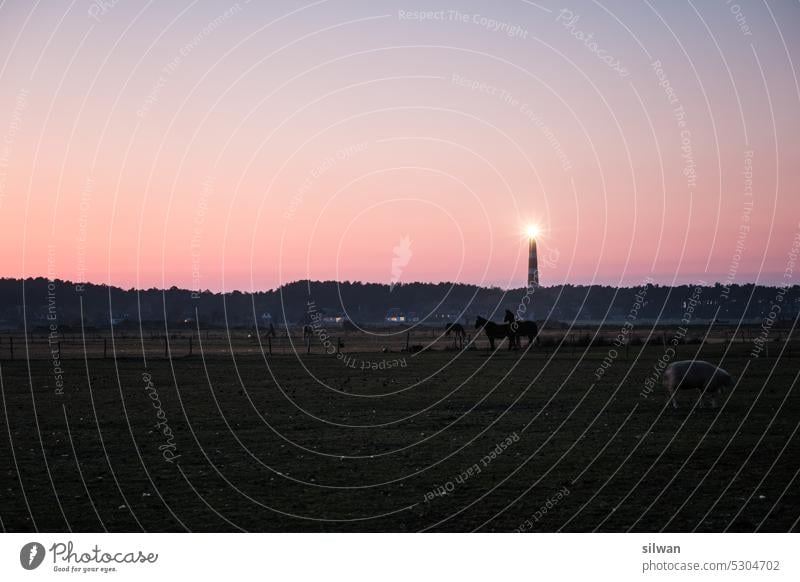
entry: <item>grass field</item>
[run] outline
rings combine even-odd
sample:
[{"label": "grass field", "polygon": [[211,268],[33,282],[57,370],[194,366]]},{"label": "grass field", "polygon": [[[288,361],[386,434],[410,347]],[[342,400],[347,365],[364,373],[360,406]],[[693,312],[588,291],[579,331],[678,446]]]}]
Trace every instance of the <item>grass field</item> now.
[{"label": "grass field", "polygon": [[696,395],[684,395],[678,411],[666,406],[661,388],[648,395],[643,389],[665,347],[657,345],[632,346],[612,360],[599,381],[595,375],[610,347],[554,347],[515,352],[481,350],[368,353],[345,347],[341,358],[321,353],[262,355],[258,349],[225,355],[225,349],[204,351],[201,341],[167,360],[156,345],[146,362],[135,352],[85,358],[65,345],[60,365],[64,390],[55,385],[54,362],[44,350],[27,360],[24,346],[17,344],[17,358],[0,360],[3,475],[0,517],[5,531],[230,531],[643,531],[784,531],[797,528],[800,515],[799,446],[800,398],[797,387],[800,350],[772,347],[769,357],[750,359],[748,345],[717,343],[679,346],[677,358],[699,357],[720,364],[740,379],[719,409],[693,407]]}]

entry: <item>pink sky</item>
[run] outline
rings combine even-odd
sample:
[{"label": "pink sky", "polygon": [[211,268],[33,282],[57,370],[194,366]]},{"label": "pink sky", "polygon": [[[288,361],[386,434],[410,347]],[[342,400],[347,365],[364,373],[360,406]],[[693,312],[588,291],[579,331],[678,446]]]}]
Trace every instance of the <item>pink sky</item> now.
[{"label": "pink sky", "polygon": [[[525,284],[527,248],[520,232],[528,221],[541,224],[542,283],[638,284],[648,275],[662,283],[708,281],[783,283],[788,253],[800,229],[799,98],[792,60],[798,56],[798,39],[787,23],[798,21],[798,6],[774,7],[783,38],[767,10],[753,6],[747,36],[721,7],[698,14],[665,4],[659,13],[626,13],[626,3],[610,4],[619,21],[590,3],[576,2],[579,24],[567,29],[555,5],[495,7],[465,2],[466,13],[485,13],[528,30],[527,38],[512,38],[473,23],[402,21],[394,4],[348,2],[342,10],[325,3],[270,23],[295,9],[296,3],[278,2],[262,8],[243,3],[231,12],[218,5],[178,3],[138,16],[140,8],[119,3],[96,21],[87,17],[86,8],[40,7],[29,20],[28,3],[3,5],[0,17],[0,177],[0,277],[45,276],[134,286],[264,289],[302,278],[391,282],[393,249],[407,236],[412,244],[400,281],[454,281],[511,287]],[[571,34],[577,28],[592,32],[603,50],[624,62],[629,74],[623,78]],[[658,59],[677,100],[672,104],[651,63]],[[752,197],[745,189],[746,158],[752,161]],[[683,172],[689,163],[697,173],[693,184]],[[673,111],[677,105],[685,109],[685,127]]]}]

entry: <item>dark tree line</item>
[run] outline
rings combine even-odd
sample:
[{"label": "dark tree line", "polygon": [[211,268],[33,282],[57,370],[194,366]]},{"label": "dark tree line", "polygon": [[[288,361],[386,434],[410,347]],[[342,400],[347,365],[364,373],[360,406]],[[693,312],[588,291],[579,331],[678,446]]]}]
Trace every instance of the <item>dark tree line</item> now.
[{"label": "dark tree line", "polygon": [[566,323],[597,320],[623,321],[631,314],[638,299],[641,305],[635,312],[637,319],[668,322],[681,320],[692,301],[692,320],[749,321],[754,323],[773,314],[777,326],[797,318],[800,307],[800,287],[769,287],[750,284],[696,288],[691,286],[668,287],[656,285],[628,288],[565,285],[536,289],[527,301],[525,288],[507,290],[449,283],[409,283],[393,287],[374,283],[298,281],[270,291],[251,293],[236,291],[223,294],[208,292],[195,293],[179,288],[138,290],[89,284],[78,285],[65,281],[30,278],[25,280],[0,278],[0,329],[21,329],[26,321],[29,328],[49,327],[52,323],[65,329],[80,326],[82,309],[85,327],[100,328],[112,325],[138,327],[140,321],[146,326],[176,325],[214,327],[264,327],[270,321],[264,314],[271,314],[273,324],[295,324],[307,319],[309,297],[326,314],[343,315],[356,322],[365,324],[383,322],[388,310],[435,325],[457,320],[469,323],[479,314],[500,320],[506,308],[526,318]]}]

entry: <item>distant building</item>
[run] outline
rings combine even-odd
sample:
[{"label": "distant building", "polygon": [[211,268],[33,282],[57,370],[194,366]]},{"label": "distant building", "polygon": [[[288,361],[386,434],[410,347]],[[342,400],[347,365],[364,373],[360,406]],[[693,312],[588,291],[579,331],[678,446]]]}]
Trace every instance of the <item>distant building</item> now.
[{"label": "distant building", "polygon": [[393,323],[400,323],[405,322],[405,313],[398,308],[390,308],[386,313],[384,319],[386,322]]},{"label": "distant building", "polygon": [[321,319],[324,324],[333,325],[343,325],[347,318],[343,313],[324,313]]},{"label": "distant building", "polygon": [[398,308],[390,308],[387,312],[384,318],[385,322],[390,323],[410,323],[419,321],[419,316],[413,311],[406,312]]},{"label": "distant building", "polygon": [[125,313],[127,314],[123,314],[120,316],[111,318],[111,325],[114,326],[121,324],[129,320],[129,314]]}]

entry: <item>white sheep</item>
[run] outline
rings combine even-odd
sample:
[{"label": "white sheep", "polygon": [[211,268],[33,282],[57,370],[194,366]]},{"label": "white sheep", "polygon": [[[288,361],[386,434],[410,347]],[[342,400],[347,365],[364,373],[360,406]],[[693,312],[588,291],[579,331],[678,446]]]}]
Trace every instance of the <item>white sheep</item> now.
[{"label": "white sheep", "polygon": [[708,394],[711,398],[712,407],[716,408],[716,395],[722,395],[725,389],[731,388],[734,384],[734,379],[728,372],[706,361],[692,360],[673,362],[664,371],[662,375],[662,384],[672,402],[674,408],[678,408],[677,390],[691,390],[695,389],[699,391],[699,406],[703,407],[703,395]]}]

